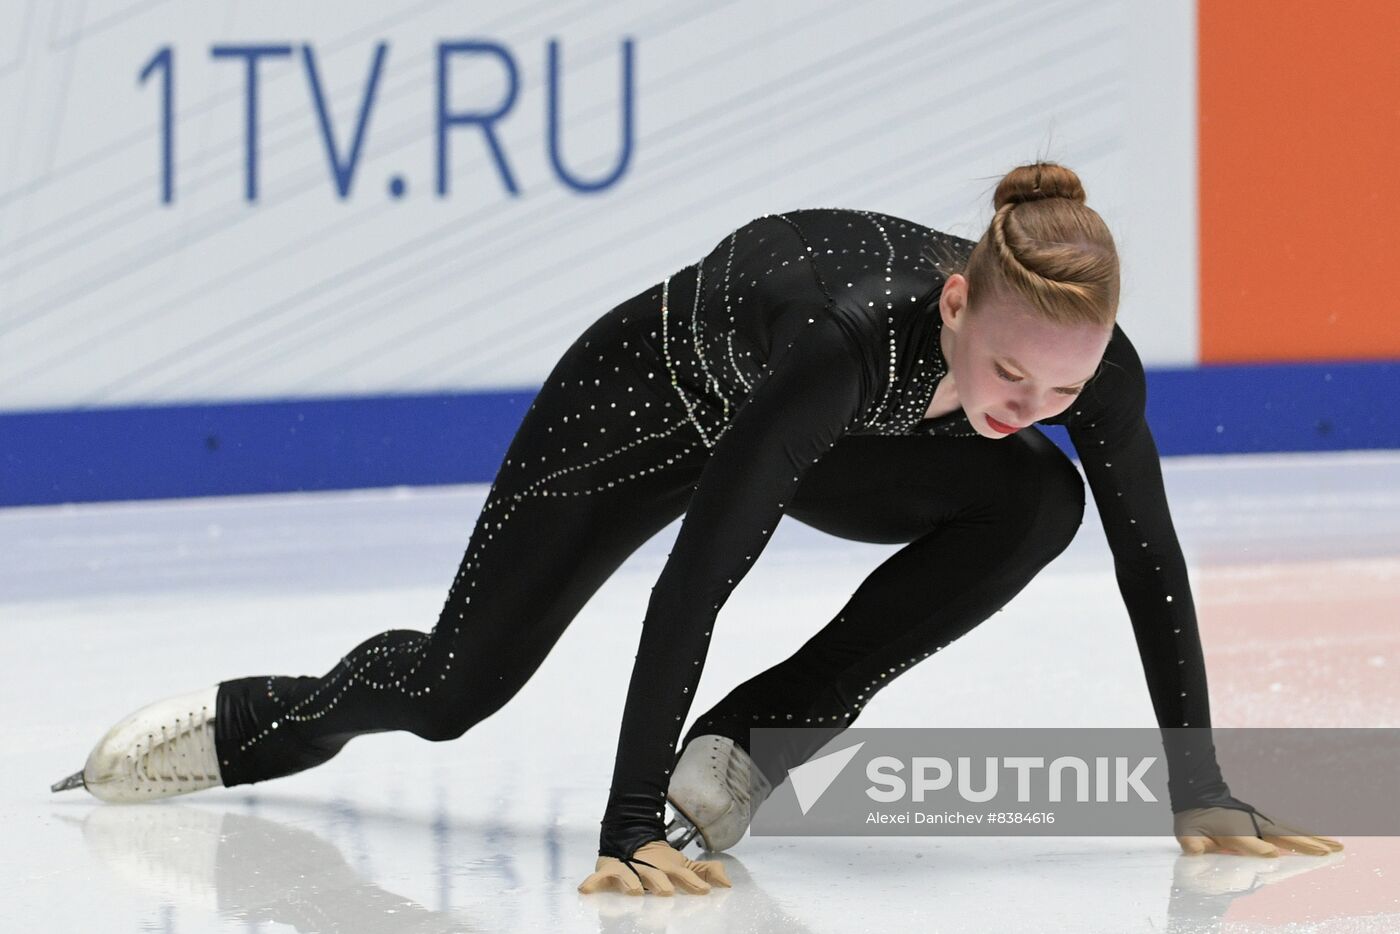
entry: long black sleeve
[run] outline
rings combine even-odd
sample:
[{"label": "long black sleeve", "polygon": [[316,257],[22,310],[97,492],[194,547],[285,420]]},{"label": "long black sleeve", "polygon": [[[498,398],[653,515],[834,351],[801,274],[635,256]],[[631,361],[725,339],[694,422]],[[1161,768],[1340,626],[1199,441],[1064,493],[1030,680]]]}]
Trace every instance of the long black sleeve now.
[{"label": "long black sleeve", "polygon": [[1118,585],[1131,622],[1158,724],[1162,730],[1169,771],[1169,792],[1173,810],[1209,806],[1248,807],[1232,798],[1219,770],[1209,730],[1211,724],[1206,672],[1188,573],[1166,499],[1159,455],[1145,416],[1146,383],[1140,359],[1120,329],[1116,328],[1100,372],[1069,411],[1066,424],[1088,480],[1113,556]]},{"label": "long black sleeve", "polygon": [[827,307],[808,312],[796,309],[777,324],[774,346],[785,349],[767,364],[765,375],[716,441],[695,489],[674,545],[650,597],[626,701],[608,807],[600,835],[600,854],[626,858],[649,840],[664,839],[662,816],[676,745],[702,671],[714,621],[721,607],[764,549],[808,467],[827,451],[854,423],[866,405],[871,377],[863,355]]}]

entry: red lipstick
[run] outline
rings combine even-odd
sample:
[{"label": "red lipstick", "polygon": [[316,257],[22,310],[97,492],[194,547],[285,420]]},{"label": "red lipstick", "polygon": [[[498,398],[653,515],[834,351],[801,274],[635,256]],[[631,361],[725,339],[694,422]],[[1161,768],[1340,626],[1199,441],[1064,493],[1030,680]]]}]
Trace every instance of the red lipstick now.
[{"label": "red lipstick", "polygon": [[1020,427],[1012,426],[997,420],[988,414],[984,416],[987,422],[993,430],[1005,434],[1013,433],[1021,429]]}]

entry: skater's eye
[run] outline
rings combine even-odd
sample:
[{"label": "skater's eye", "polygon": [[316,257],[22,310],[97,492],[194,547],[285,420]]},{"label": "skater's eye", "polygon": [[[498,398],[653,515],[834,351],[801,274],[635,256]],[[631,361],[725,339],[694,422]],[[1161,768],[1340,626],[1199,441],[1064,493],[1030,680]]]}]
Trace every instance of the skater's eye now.
[{"label": "skater's eye", "polygon": [[[1024,377],[1017,376],[1007,371],[999,364],[993,363],[998,376],[1005,381],[1014,383],[1022,381]],[[1069,396],[1074,396],[1079,394],[1083,387],[1065,387],[1054,389],[1057,393]]]}]

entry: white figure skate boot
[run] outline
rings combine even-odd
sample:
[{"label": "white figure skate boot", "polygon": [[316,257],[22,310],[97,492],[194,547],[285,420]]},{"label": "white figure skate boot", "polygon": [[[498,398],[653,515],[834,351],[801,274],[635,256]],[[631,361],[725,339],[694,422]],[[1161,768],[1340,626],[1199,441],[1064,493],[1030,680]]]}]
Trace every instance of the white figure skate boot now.
[{"label": "white figure skate boot", "polygon": [[160,701],[141,708],[111,728],[89,754],[84,769],[51,786],[53,792],[82,787],[100,799],[113,802],[137,802],[183,794],[222,785],[214,741],[214,720],[218,685]]},{"label": "white figure skate boot", "polygon": [[764,800],[771,791],[769,783],[754,766],[748,754],[730,738],[716,735],[703,735],[695,738],[684,749],[671,775],[667,798],[677,816],[667,825],[667,840],[674,848],[681,849],[698,835],[707,850],[717,852],[727,849],[739,841],[748,829],[754,808]]}]

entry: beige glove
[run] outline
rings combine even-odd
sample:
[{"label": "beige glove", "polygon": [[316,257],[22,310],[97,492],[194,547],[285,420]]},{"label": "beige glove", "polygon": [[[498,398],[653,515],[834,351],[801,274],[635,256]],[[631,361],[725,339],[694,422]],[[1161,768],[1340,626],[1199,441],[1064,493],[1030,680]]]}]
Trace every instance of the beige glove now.
[{"label": "beige glove", "polygon": [[707,894],[713,885],[732,887],[720,861],[691,861],[665,841],[652,841],[638,848],[630,859],[625,861],[613,857],[599,856],[593,873],[579,885],[578,892],[585,894],[607,891],[619,891],[629,895],[642,895],[644,890],[660,896],[673,896],[676,885],[689,894]]},{"label": "beige glove", "polygon": [[1233,808],[1209,807],[1184,810],[1174,815],[1174,831],[1184,853],[1190,855],[1227,850],[1264,857],[1278,857],[1280,848],[1308,855],[1325,855],[1343,850],[1343,845],[1334,839],[1310,834],[1269,818],[1257,811],[1253,813]]}]

